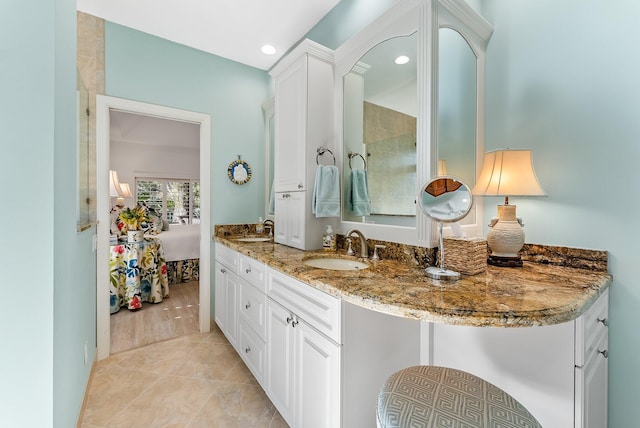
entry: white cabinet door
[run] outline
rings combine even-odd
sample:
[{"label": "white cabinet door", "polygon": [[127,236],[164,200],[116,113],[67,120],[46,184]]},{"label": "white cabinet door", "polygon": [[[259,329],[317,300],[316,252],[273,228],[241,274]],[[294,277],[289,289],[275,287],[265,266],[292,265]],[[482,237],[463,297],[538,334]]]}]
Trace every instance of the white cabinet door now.
[{"label": "white cabinet door", "polygon": [[214,304],[214,318],[219,328],[223,331],[226,329],[226,309],[225,311],[226,300],[225,296],[226,292],[226,284],[228,273],[228,269],[218,261],[216,260],[215,267]]},{"label": "white cabinet door", "polygon": [[305,427],[332,428],[340,426],[341,379],[340,358],[341,350],[339,346],[309,326],[303,321],[292,324],[292,330],[295,330],[295,373],[294,378],[296,382],[295,389],[295,427]]},{"label": "white cabinet door", "polygon": [[267,297],[267,330],[266,341],[267,345],[266,392],[282,416],[289,425],[293,427],[293,413],[294,391],[293,375],[294,371],[294,335],[295,331],[291,328],[292,314],[282,306]]},{"label": "white cabinet door", "polygon": [[238,321],[239,277],[227,267],[216,260],[215,265],[215,288],[214,292],[215,300],[214,304],[215,312],[214,318],[217,324],[233,346],[237,348]]},{"label": "white cabinet door", "polygon": [[277,224],[275,238],[275,242],[285,245],[297,248],[304,249],[305,243],[305,208],[306,192],[294,192],[276,193],[275,208],[275,215],[277,219]]},{"label": "white cabinet door", "polygon": [[290,66],[287,70],[277,77],[275,84],[275,125],[274,168],[275,192],[294,191],[305,190],[305,166],[307,99],[307,56],[303,55]]},{"label": "white cabinet door", "polygon": [[591,355],[584,367],[576,367],[576,428],[599,428],[607,426],[608,412],[607,404],[608,396],[608,363],[607,336],[605,333],[598,342],[596,350]]},{"label": "white cabinet door", "polygon": [[239,283],[239,277],[235,274],[228,272],[226,274],[226,281],[224,284],[225,292],[224,290],[225,322],[224,320],[225,328],[223,331],[231,344],[238,350],[238,344],[237,340],[238,334],[238,305]]}]

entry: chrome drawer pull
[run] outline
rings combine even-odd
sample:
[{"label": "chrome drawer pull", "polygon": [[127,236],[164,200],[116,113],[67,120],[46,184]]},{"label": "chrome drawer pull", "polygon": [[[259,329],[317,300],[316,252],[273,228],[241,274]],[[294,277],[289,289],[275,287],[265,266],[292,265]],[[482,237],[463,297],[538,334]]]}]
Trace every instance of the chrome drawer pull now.
[{"label": "chrome drawer pull", "polygon": [[248,302],[245,306],[246,309],[249,309],[251,306],[250,302]]},{"label": "chrome drawer pull", "polygon": [[603,355],[602,356],[605,358],[608,358],[608,352],[606,349],[601,351],[599,350],[596,352]]},{"label": "chrome drawer pull", "polygon": [[599,318],[598,317],[597,322],[601,323],[605,326],[608,326],[608,319],[606,318]]}]

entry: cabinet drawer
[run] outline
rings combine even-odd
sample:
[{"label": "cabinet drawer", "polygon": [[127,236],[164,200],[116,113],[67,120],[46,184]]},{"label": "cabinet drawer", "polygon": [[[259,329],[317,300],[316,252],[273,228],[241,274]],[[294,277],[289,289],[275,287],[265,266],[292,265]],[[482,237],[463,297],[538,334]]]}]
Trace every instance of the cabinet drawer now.
[{"label": "cabinet drawer", "polygon": [[268,268],[267,272],[267,295],[292,312],[307,323],[339,344],[341,344],[341,303],[339,299],[318,290],[293,278],[272,269]]},{"label": "cabinet drawer", "polygon": [[239,352],[241,357],[256,379],[261,385],[264,385],[264,381],[266,361],[266,348],[264,340],[257,336],[257,334],[249,327],[241,321],[239,331]]},{"label": "cabinet drawer", "polygon": [[584,365],[591,354],[595,349],[598,341],[603,334],[607,334],[608,330],[609,289],[607,289],[598,299],[588,311],[577,319],[575,326],[576,330],[575,343],[576,366],[580,367]]},{"label": "cabinet drawer", "polygon": [[215,259],[217,260],[235,273],[237,273],[239,262],[239,253],[223,245],[216,243],[215,246]]},{"label": "cabinet drawer", "polygon": [[240,286],[240,297],[239,301],[240,305],[240,317],[242,318],[242,322],[253,328],[258,335],[263,339],[265,338],[266,330],[266,314],[265,310],[266,306],[266,295],[249,284],[244,281],[241,281]]},{"label": "cabinet drawer", "polygon": [[239,254],[239,267],[238,272],[241,277],[264,293],[266,291],[265,264],[242,254]]}]

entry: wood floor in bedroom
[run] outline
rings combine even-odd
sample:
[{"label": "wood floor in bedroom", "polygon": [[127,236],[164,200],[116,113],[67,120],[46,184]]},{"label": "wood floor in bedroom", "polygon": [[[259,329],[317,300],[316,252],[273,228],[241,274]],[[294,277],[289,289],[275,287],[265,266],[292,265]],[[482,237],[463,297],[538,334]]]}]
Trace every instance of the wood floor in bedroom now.
[{"label": "wood floor in bedroom", "polygon": [[199,331],[198,319],[199,305],[198,281],[189,282],[169,285],[169,298],[165,298],[162,302],[155,304],[144,302],[141,309],[132,312],[124,307],[110,316],[110,326],[111,336],[110,345],[112,354],[135,348],[149,344],[197,332]]},{"label": "wood floor in bedroom", "polygon": [[[171,309],[162,309],[148,318],[158,326],[137,325],[140,320],[128,315],[150,314],[161,305],[144,304],[142,310],[133,313],[123,310],[114,315],[125,314],[115,322],[112,317],[112,356],[96,363],[93,368],[83,409],[78,426],[84,428],[129,427],[182,427],[191,428],[228,427],[287,428],[286,424],[255,379],[217,326],[213,322],[210,334],[197,333],[197,282],[176,285],[171,288],[171,297],[164,302],[173,302]],[[194,314],[194,332],[180,334],[185,330],[190,311]],[[114,345],[133,348],[125,351],[114,352]],[[185,285],[184,296],[180,297],[179,288]],[[122,332],[125,337],[120,344],[116,343]],[[167,337],[163,337],[161,325],[167,330]],[[140,338],[132,339],[142,331]],[[174,325],[168,325],[172,317]]]}]

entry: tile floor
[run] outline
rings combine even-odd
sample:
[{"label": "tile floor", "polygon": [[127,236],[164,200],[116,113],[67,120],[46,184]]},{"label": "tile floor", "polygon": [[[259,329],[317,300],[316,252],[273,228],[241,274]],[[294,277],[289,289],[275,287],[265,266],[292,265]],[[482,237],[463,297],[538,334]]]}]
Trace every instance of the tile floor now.
[{"label": "tile floor", "polygon": [[[174,427],[197,428],[202,427],[249,428],[254,427],[283,428],[287,425],[243,362],[216,325],[212,322],[212,331],[206,334],[192,333],[116,353],[104,360],[97,362],[94,366],[79,427],[84,428],[127,427],[137,428]],[[171,291],[171,298],[165,301],[176,301],[175,286]],[[165,327],[171,331],[180,330],[173,327]]]}]

